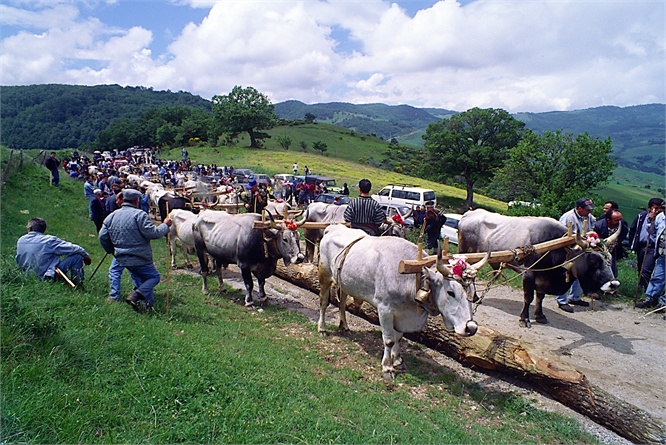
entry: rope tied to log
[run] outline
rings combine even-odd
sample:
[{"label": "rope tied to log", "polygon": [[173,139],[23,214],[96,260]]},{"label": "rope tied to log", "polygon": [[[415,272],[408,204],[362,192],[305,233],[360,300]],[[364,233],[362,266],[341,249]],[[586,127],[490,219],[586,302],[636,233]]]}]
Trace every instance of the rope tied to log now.
[{"label": "rope tied to log", "polygon": [[357,238],[347,245],[336,257],[334,263],[340,261],[336,269],[336,280],[338,291],[339,293],[341,290],[341,282],[340,278],[343,265],[352,246],[356,244],[359,241],[366,237],[362,236]]}]

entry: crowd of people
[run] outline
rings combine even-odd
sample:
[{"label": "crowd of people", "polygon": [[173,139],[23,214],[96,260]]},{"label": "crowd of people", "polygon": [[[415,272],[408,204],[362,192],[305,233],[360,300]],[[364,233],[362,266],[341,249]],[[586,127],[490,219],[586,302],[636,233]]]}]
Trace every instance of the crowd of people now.
[{"label": "crowd of people", "polygon": [[[125,300],[136,310],[144,312],[154,305],[154,287],[159,281],[159,273],[153,263],[150,241],[168,234],[171,222],[168,218],[157,227],[148,215],[150,203],[145,189],[141,188],[140,180],[153,180],[176,187],[182,186],[188,172],[218,185],[237,185],[233,167],[210,165],[193,165],[186,150],[181,161],[162,161],[152,149],[130,150],[120,152],[94,153],[92,159],[74,152],[70,158],[59,161],[53,151],[44,163],[50,172],[52,185],[58,187],[60,182],[59,167],[63,167],[70,178],[84,180],[84,194],[89,203],[89,217],[94,222],[102,248],[113,257],[109,273],[110,286],[109,301],[120,301],[120,283],[123,270],[128,269],[135,288]],[[610,265],[617,278],[617,262],[625,256],[627,248],[637,254],[638,290],[643,291],[644,299],[635,305],[639,308],[658,308],[662,313],[666,306],[664,269],[666,220],[664,198],[650,198],[646,210],[640,213],[629,226],[624,219],[617,203],[613,201],[605,201],[602,218],[597,221],[592,212],[596,207],[590,198],[584,197],[577,200],[574,207],[562,215],[559,221],[566,226],[571,225],[574,232],[585,236],[584,230],[594,230],[602,240],[620,231],[618,241],[610,250]],[[83,265],[91,262],[90,256],[82,247],[46,234],[46,220],[32,217],[27,226],[28,233],[18,240],[16,261],[23,270],[30,271],[42,279],[57,280],[59,275],[71,274],[72,283],[81,284],[84,279]],[[327,192],[325,184],[278,180],[271,184],[259,184],[251,178],[240,195],[246,212],[261,213],[271,198],[306,207],[318,194]],[[344,214],[345,221],[373,236],[380,235],[379,226],[387,219],[384,210],[370,195],[372,183],[363,178],[358,184],[359,196],[351,200]],[[413,209],[414,226],[425,234],[428,249],[435,249],[446,218],[434,206],[432,201]],[[582,288],[575,279],[566,293],[556,296],[559,309],[573,314],[573,306],[590,306],[582,297]],[[293,164],[294,175],[298,173],[298,163]],[[344,183],[344,193],[349,194],[348,186]]]}]

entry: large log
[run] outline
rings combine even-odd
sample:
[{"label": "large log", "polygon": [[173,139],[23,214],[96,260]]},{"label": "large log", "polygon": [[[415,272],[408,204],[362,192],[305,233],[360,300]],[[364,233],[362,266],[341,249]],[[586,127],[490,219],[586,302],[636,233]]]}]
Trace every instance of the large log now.
[{"label": "large log", "polygon": [[[666,443],[666,424],[659,419],[631,404],[623,401],[588,381],[584,374],[550,351],[535,345],[512,338],[481,325],[473,337],[460,337],[445,329],[439,317],[431,317],[422,332],[404,335],[409,339],[441,352],[465,365],[505,373],[531,382],[541,388],[561,403],[590,418],[600,425],[633,442],[661,444]],[[316,265],[306,263],[287,267],[278,264],[276,275],[300,287],[319,294],[319,285]],[[375,308],[365,302],[358,310],[349,301],[347,311],[379,326],[379,322]]]}]

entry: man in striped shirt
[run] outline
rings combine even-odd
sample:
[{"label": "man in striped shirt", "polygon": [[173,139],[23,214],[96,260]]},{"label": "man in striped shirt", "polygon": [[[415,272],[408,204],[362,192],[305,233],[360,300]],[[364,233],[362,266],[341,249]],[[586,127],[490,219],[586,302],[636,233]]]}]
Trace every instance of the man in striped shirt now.
[{"label": "man in striped shirt", "polygon": [[362,179],[358,184],[360,196],[351,200],[344,214],[344,218],[346,222],[350,222],[352,228],[360,229],[373,236],[377,236],[380,234],[379,225],[386,221],[386,216],[378,202],[371,198],[370,194],[371,186],[371,182],[367,179]]}]

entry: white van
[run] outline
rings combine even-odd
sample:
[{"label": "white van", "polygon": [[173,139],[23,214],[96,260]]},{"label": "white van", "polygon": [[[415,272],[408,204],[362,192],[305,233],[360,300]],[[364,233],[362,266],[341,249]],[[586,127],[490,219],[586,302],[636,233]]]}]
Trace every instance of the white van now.
[{"label": "white van", "polygon": [[436,204],[436,198],[434,190],[406,185],[396,184],[392,184],[384,187],[376,194],[372,195],[372,198],[382,204],[404,205],[410,207],[414,205],[424,205],[428,201],[432,201],[435,206]]}]

